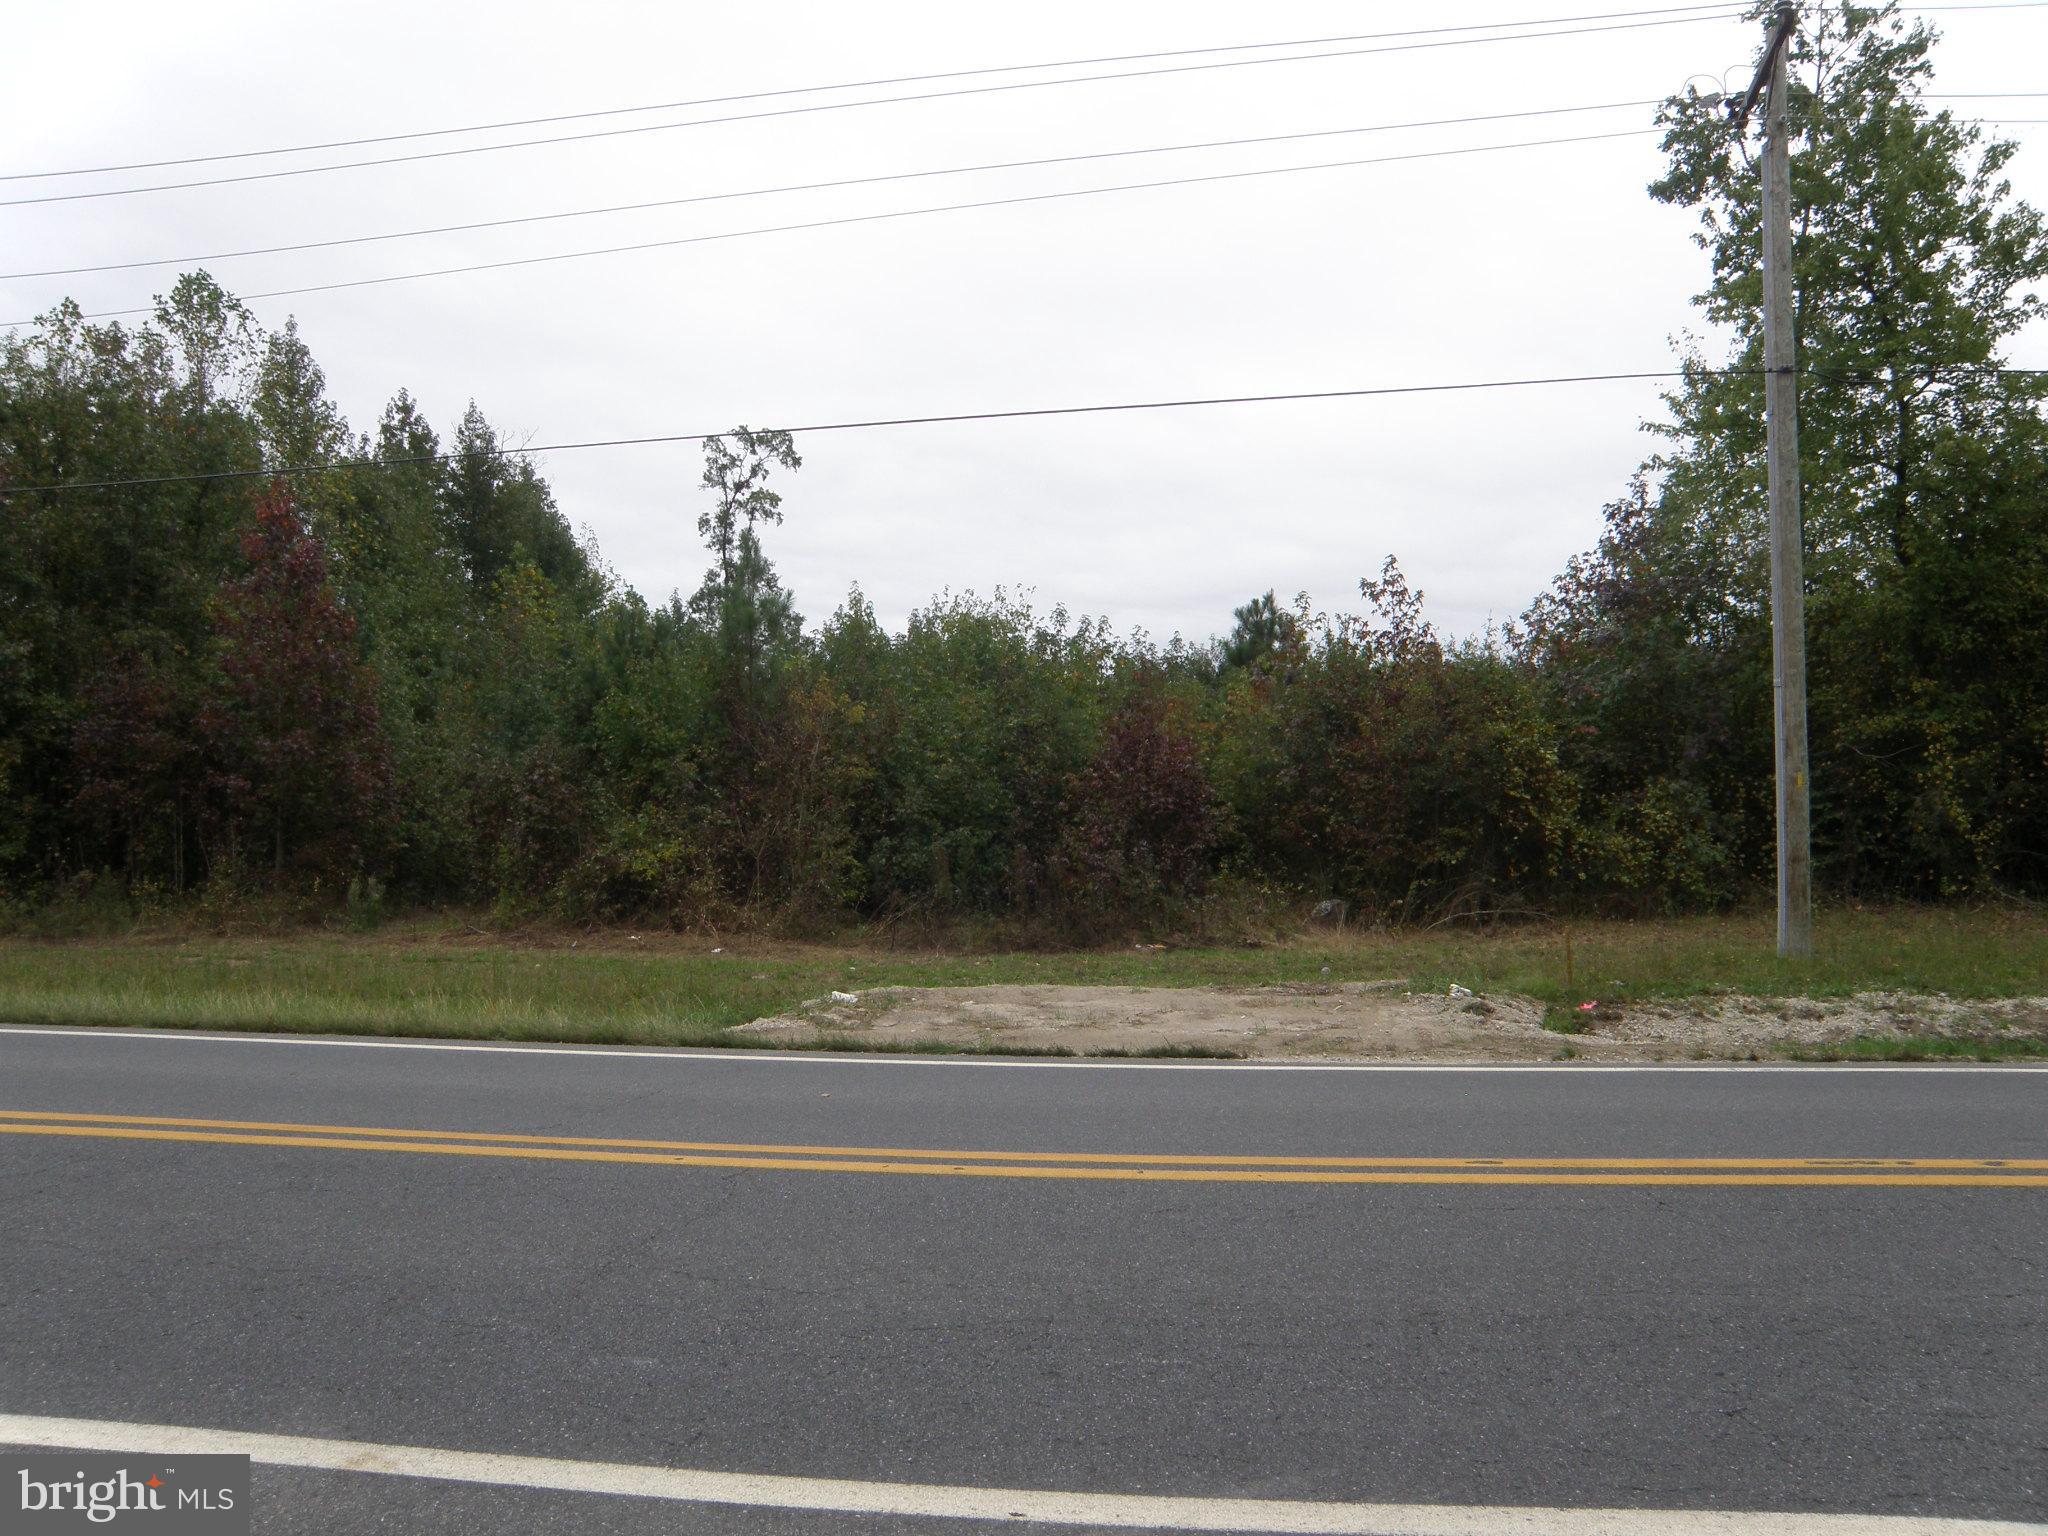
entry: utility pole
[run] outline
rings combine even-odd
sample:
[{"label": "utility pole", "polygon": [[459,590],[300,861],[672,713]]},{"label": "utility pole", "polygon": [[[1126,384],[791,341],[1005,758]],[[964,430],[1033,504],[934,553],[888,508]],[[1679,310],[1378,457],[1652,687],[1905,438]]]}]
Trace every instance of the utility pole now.
[{"label": "utility pole", "polygon": [[1762,160],[1762,263],[1776,774],[1777,881],[1777,946],[1780,957],[1805,959],[1812,955],[1810,796],[1807,729],[1802,527],[1797,426],[1796,348],[1786,87],[1789,45],[1797,24],[1796,7],[1787,0],[1774,17],[1756,77],[1737,115],[1744,125],[1760,94],[1765,98],[1765,142]]}]

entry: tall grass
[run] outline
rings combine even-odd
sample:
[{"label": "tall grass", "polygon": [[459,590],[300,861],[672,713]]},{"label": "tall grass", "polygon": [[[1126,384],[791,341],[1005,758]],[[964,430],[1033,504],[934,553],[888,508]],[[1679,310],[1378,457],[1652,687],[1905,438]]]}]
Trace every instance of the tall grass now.
[{"label": "tall grass", "polygon": [[1775,959],[1768,916],[1730,916],[1574,925],[1569,935],[1558,925],[1321,934],[1258,948],[1104,949],[1057,953],[915,951],[844,945],[733,944],[714,954],[708,941],[622,935],[473,938],[415,924],[373,935],[313,932],[281,937],[199,937],[165,934],[63,942],[0,940],[0,1022],[127,1025],[654,1044],[725,1043],[727,1027],[782,1012],[831,989],[1012,983],[1170,986],[1243,986],[1393,980],[1420,992],[1459,984],[1480,993],[1519,992],[1556,1008],[1591,999],[1622,1001],[1726,993],[1823,998],[1876,989],[1986,998],[2048,993],[2048,923],[2028,911],[1908,908],[1824,913],[1814,962],[1796,965]]}]

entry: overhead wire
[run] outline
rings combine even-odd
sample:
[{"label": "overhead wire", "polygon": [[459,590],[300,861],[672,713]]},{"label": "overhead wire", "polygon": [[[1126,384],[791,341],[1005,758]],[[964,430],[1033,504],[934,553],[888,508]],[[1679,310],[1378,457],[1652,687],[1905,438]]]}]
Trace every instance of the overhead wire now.
[{"label": "overhead wire", "polygon": [[0,273],[0,280],[69,276],[154,267],[184,265],[307,251],[765,196],[1163,154],[1253,146],[1376,133],[1541,118],[1658,105],[1654,99],[1635,100],[1483,114],[1171,144],[955,166],[694,195],[271,246],[54,269]]},{"label": "overhead wire", "polygon": [[[1712,377],[1761,376],[1765,370],[1754,367],[1712,367],[1690,364],[1679,368],[1505,378],[1274,393],[1194,397],[831,421],[773,428],[797,436],[831,432],[1215,407],[1457,393],[1604,383]],[[480,452],[474,449],[257,468],[9,486],[0,482],[0,496],[140,488],[177,484],[286,478],[325,473],[457,462]],[[657,434],[518,446],[499,445],[482,456],[500,458],[611,448],[698,443],[734,430]],[[2048,370],[1963,364],[1947,371],[2002,376],[2048,377]],[[1859,382],[1881,382],[1873,375],[1838,375]]]},{"label": "overhead wire", "polygon": [[[802,95],[1012,73],[1291,47],[1319,47],[1327,44],[1487,31],[1516,36],[1512,29],[1708,12],[1695,19],[1738,16],[1748,7],[1740,0],[1706,0],[1695,4],[1491,22],[1172,49],[965,68],[590,110],[206,154],[50,170],[0,173],[0,182],[54,179],[299,154],[460,135]],[[1926,3],[1902,7],[1913,12],[1990,11],[2037,8],[2048,0],[1967,0],[1963,3]]]},{"label": "overhead wire", "polygon": [[[1115,193],[1366,165],[1606,140],[1654,133],[1655,129],[1545,139],[1112,185],[844,217],[291,288],[247,295],[251,300],[382,284],[808,229]],[[1518,113],[1484,114],[1406,124],[1369,125],[1364,127],[1106,152],[959,167],[689,197],[220,254],[203,258],[177,258],[24,274],[6,274],[9,277],[69,274],[171,264],[186,260],[208,260],[372,242],[732,198],[1194,149],[1245,145],[1416,127],[1446,125],[1654,104],[1649,102],[1617,102],[1584,107],[1541,109]],[[1743,370],[1667,371],[1548,377],[1474,382],[1441,385],[1392,386],[1362,390],[1299,392],[1264,396],[1220,397],[1177,401],[1128,402],[1112,405],[1057,407],[1003,412],[965,413],[932,417],[825,423],[794,429],[807,432],[1272,401],[1350,398],[1387,395],[1682,376],[1684,372],[1739,372]],[[782,115],[1057,84],[1078,84],[1103,79],[1182,73],[1250,64],[1296,62],[1305,59],[1352,56],[1354,53],[1402,52],[1425,46],[1454,46],[1527,37],[1572,36],[1588,31],[1634,30],[1641,27],[1679,24],[1677,21],[1634,22],[1627,26],[1582,28],[1568,32],[1518,33],[1495,37],[1458,38],[1430,44],[1406,44],[1396,48],[1366,48],[1329,54],[1307,54],[1278,59],[1231,60],[1221,63],[1179,67],[1175,69],[1015,83],[957,92],[923,93],[874,101],[833,103],[760,114],[745,114],[743,117]],[[219,472],[194,476],[139,477],[125,481],[82,482],[32,487],[0,487],[0,494],[18,494],[30,491],[78,490],[220,478],[251,478],[276,474],[306,473],[338,468],[381,467],[404,462],[446,461],[455,455],[426,456],[418,459],[373,459],[277,469]],[[603,133],[437,152],[429,155],[306,168],[242,178],[223,178],[222,181],[180,184],[201,186],[539,144],[741,120],[741,117],[697,120],[680,124],[658,124]],[[524,126],[525,124],[612,115],[659,108],[624,108],[584,114],[563,114],[555,118],[522,120],[518,123],[423,131],[371,140],[337,141],[331,145],[301,148],[346,147],[352,144],[478,131],[487,126]],[[500,451],[509,454],[575,450],[628,444],[700,441],[714,433],[668,434],[658,436],[538,446]],[[1069,61],[1081,63],[1117,62],[1127,58],[1177,57],[1197,53],[1240,51],[1257,47],[1297,46],[1295,43],[1229,45],[1212,49],[1180,50],[1145,55],[1110,56],[1099,60]],[[2005,0],[2005,3],[1976,3],[1908,7],[1914,10],[2002,10],[2036,8],[2048,0]],[[1057,67],[1055,64],[999,66],[938,76],[910,76],[887,81],[858,82],[858,85],[908,83],[917,80]],[[2048,95],[2048,92],[1933,93],[1938,99],[2016,99]],[[294,149],[262,150],[149,164],[179,164],[295,152]],[[702,102],[676,105],[706,105],[724,101],[808,93],[837,87],[794,88],[744,97],[711,98]],[[1403,33],[1359,34],[1360,37],[1413,36],[1419,34],[1479,30],[1486,23],[1467,28],[1416,29]],[[1666,11],[1716,11],[1716,16],[1687,15],[1684,20],[1718,19],[1725,6],[1686,6],[1665,8]],[[104,311],[81,318],[104,318],[146,312],[146,308]],[[177,189],[173,187],[124,189],[80,196],[115,196],[134,192]],[[0,180],[87,173],[89,171],[21,173]],[[1665,11],[1602,13],[1599,19],[1618,16],[1665,15]],[[1998,369],[1999,373],[2038,375],[2042,370]],[[67,200],[68,198],[15,199],[13,204]],[[1537,22],[1495,24],[1495,26],[1534,26]],[[99,170],[146,168],[137,166],[104,167]],[[1564,21],[1596,18],[1553,18]],[[11,326],[34,322],[5,322]]]},{"label": "overhead wire", "polygon": [[[1197,397],[823,422],[777,429],[795,435],[885,428],[1254,404],[1282,403],[1674,378],[1684,377],[1687,369],[1564,375],[1213,397]],[[0,484],[0,496],[134,488],[173,484],[289,477],[327,472],[454,462],[466,456],[461,450],[435,454],[340,460],[329,463],[14,486]],[[500,445],[491,456],[506,457],[607,448],[702,442],[722,432],[690,432],[576,441],[516,447]]]},{"label": "overhead wire", "polygon": [[830,102],[549,137],[452,148],[187,181],[0,199],[2,208],[110,198],[254,182],[543,146],[772,118],[1053,87],[1429,49],[1662,27],[1726,18],[1714,15],[1512,34],[1508,36],[1459,38],[1262,58],[1225,60],[1168,67],[996,84],[843,102]]},{"label": "overhead wire", "polygon": [[478,132],[486,132],[794,96],[1059,68],[1076,68],[1267,49],[1306,47],[1487,31],[1504,32],[1503,41],[1518,35],[1513,29],[1707,12],[1739,14],[1744,7],[1740,0],[1711,0],[1695,4],[1357,34],[1313,37],[1052,60],[865,79],[523,118],[239,151],[58,170],[0,173],[0,182],[82,176],[343,149]]},{"label": "overhead wire", "polygon": [[[1387,164],[1653,136],[1663,130],[1646,128],[1424,151],[1286,166],[1259,168],[1018,195],[915,208],[891,210],[545,254],[253,292],[239,296],[250,301],[385,285],[437,277],[461,275],[793,232],[884,222],[940,214],[1069,200],[1123,193]],[[153,305],[81,313],[80,319],[106,319],[153,312]],[[34,318],[0,322],[4,326],[32,325]]]},{"label": "overhead wire", "polygon": [[[768,196],[1173,153],[1244,147],[1385,132],[1519,120],[1659,105],[1658,99],[1644,99],[1408,121],[1030,158],[825,180],[633,202],[259,247],[56,268],[0,273],[0,281],[81,275],[216,262],[402,240]],[[1969,118],[1969,122],[2027,125],[2043,122],[2038,118]],[[1927,99],[1961,99],[1931,93]]]}]

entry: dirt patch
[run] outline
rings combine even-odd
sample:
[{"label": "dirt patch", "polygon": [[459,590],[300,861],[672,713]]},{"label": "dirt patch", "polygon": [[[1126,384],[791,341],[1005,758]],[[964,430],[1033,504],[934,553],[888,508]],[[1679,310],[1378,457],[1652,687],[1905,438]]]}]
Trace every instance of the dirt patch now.
[{"label": "dirt patch", "polygon": [[1554,1054],[1560,1038],[1543,1030],[1541,1008],[1526,999],[1410,995],[1397,983],[1349,983],[1246,988],[1182,988],[1034,985],[870,990],[852,1004],[822,1000],[794,1013],[741,1026],[732,1033],[809,1044],[840,1036],[878,1045],[942,1044],[990,1049],[1066,1049],[1082,1055],[1187,1048],[1257,1057],[1484,1059]]},{"label": "dirt patch", "polygon": [[1654,1045],[1714,1056],[1768,1055],[1781,1046],[1823,1047],[1857,1037],[1959,1037],[2009,1034],[2048,1037],[2048,998],[1960,1000],[1937,996],[1873,992],[1840,999],[1764,998],[1734,995],[1669,1003],[1630,1004],[1614,1010],[1615,1017],[1592,1025],[1599,1037],[1618,1045]]},{"label": "dirt patch", "polygon": [[1542,1005],[1521,996],[1413,993],[1398,981],[1239,988],[1176,988],[1034,985],[938,988],[878,988],[854,995],[855,1001],[816,999],[795,1012],[739,1026],[731,1034],[764,1042],[815,1045],[840,1039],[878,1047],[943,1046],[1027,1052],[1055,1049],[1086,1055],[1189,1051],[1267,1058],[1447,1061],[1547,1060],[1571,1053],[1588,1060],[1735,1059],[1770,1056],[1783,1045],[1822,1046],[1860,1035],[1963,1035],[2000,1031],[2048,1035],[2048,997],[1982,1002],[1876,993],[1836,1001],[1728,996],[1677,1003],[1605,1004],[1584,1018],[1581,1032],[1567,1035],[1544,1029]]}]

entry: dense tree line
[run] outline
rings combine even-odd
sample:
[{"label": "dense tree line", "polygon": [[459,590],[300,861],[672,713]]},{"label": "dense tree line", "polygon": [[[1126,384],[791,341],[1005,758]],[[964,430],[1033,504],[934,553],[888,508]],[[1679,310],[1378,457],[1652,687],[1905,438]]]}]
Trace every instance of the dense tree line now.
[{"label": "dense tree line", "polygon": [[[1169,920],[1214,891],[1336,895],[1379,917],[1594,906],[1687,909],[1737,901],[1768,884],[1773,848],[1755,174],[1717,104],[1688,95],[1664,108],[1669,168],[1652,195],[1698,212],[1714,275],[1700,304],[1728,351],[1715,367],[1691,344],[1657,455],[1607,511],[1604,534],[1503,634],[1446,642],[1393,561],[1360,584],[1360,613],[1327,615],[1257,596],[1211,644],[1158,646],[1006,598],[943,597],[888,633],[856,588],[829,620],[806,626],[778,582],[767,546],[801,462],[786,434],[740,428],[709,443],[696,511],[712,563],[692,595],[654,606],[615,580],[474,406],[444,440],[401,392],[369,434],[351,432],[293,324],[268,335],[204,273],[184,277],[145,326],[89,325],[67,304],[0,355],[0,560],[0,881],[24,905],[91,881],[138,895],[282,890],[300,899],[480,903],[565,918],[1011,914],[1092,930]],[[1931,38],[1882,11],[1829,10],[1799,42],[1795,171],[1817,856],[1823,891],[1927,896],[2048,887],[2048,378],[2000,370],[2003,345],[2036,315],[2048,235],[2001,178],[2012,151],[1922,102]]]}]

